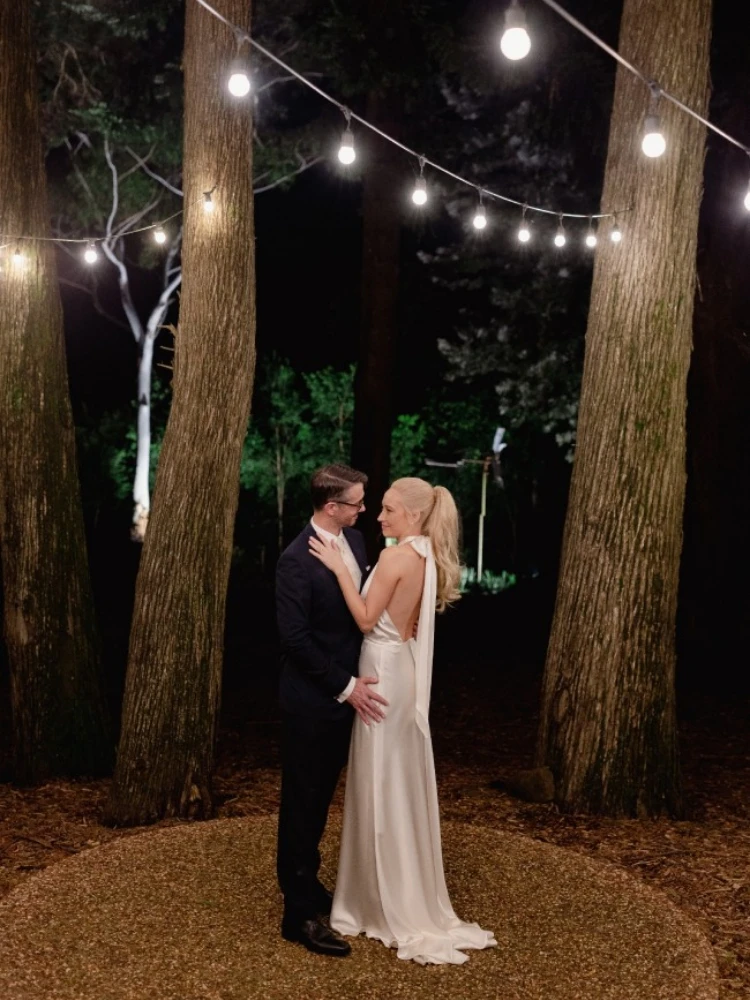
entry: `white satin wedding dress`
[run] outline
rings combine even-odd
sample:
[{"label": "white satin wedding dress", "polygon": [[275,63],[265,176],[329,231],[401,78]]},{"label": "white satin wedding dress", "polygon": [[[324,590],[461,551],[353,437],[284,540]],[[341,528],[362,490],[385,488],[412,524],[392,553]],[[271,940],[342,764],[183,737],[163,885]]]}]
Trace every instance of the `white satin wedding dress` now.
[{"label": "white satin wedding dress", "polygon": [[[424,535],[405,539],[426,561],[417,640],[404,641],[386,611],[364,639],[359,664],[359,676],[378,675],[377,691],[389,701],[385,720],[368,726],[355,718],[349,758],[339,865],[330,924],[340,934],[355,936],[362,933],[398,950],[398,957],[424,964],[461,964],[469,959],[462,949],[481,949],[497,944],[491,932],[460,920],[452,909],[444,878],[436,781],[428,715],[431,683],[436,593],[436,570],[431,544]],[[365,597],[373,575],[362,590]]]}]

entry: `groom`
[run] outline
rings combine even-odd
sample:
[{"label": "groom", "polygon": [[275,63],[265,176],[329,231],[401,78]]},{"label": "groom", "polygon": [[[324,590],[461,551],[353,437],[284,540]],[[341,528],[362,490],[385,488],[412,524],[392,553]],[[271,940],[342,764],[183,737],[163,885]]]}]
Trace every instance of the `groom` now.
[{"label": "groom", "polygon": [[385,700],[370,687],[378,679],[356,677],[362,636],[349,612],[335,576],[310,554],[308,540],[313,533],[325,540],[334,539],[359,590],[368,569],[364,541],[353,526],[363,508],[367,475],[344,465],[328,465],[315,472],[310,483],[314,512],[310,523],[284,551],[278,563],[276,582],[277,618],[281,642],[282,784],[278,834],[277,874],[284,899],[282,935],[286,940],[299,942],[313,952],[342,957],[348,955],[351,947],[321,919],[330,915],[332,895],[317,878],[320,862],[319,845],[340,773],[347,760],[354,711],[368,724],[382,720]]}]

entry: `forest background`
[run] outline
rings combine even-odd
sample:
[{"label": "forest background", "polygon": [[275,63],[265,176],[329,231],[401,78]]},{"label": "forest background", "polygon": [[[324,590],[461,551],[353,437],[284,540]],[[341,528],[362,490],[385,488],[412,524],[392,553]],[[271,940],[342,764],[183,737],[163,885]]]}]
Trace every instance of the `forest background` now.
[{"label": "forest background", "polygon": [[[573,451],[592,260],[574,226],[564,253],[551,246],[552,229],[540,221],[527,248],[514,240],[520,213],[497,208],[482,235],[472,230],[473,195],[439,178],[431,182],[431,208],[417,217],[408,204],[414,169],[407,159],[391,195],[404,210],[397,262],[397,361],[393,381],[381,388],[393,424],[391,475],[420,474],[454,490],[463,515],[465,562],[475,566],[482,473],[474,461],[488,456],[497,426],[505,427],[506,452],[489,485],[484,558],[490,585],[474,601],[512,601],[518,627],[542,652],[552,606]],[[313,467],[347,458],[351,453],[362,298],[362,179],[373,140],[362,140],[361,167],[345,175],[335,159],[343,117],[295,82],[260,62],[256,70],[256,213],[259,367],[243,460],[227,625],[228,659],[245,657],[249,640],[270,643],[269,616],[275,558],[310,516],[306,482]],[[404,140],[468,177],[523,200],[585,212],[598,205],[614,79],[613,63],[550,14],[538,13],[534,65],[508,65],[495,52],[501,11],[482,0],[400,4],[398,19],[368,19],[361,4],[300,0],[283,6],[256,5],[254,34],[361,112],[375,81],[386,79],[399,96],[398,131]],[[732,689],[748,684],[736,656],[748,641],[750,587],[743,569],[750,547],[746,513],[750,499],[750,353],[742,323],[749,304],[743,265],[749,222],[735,210],[747,181],[743,155],[709,135],[699,247],[699,284],[689,390],[688,481],[678,639],[679,677],[702,684],[721,682]],[[39,64],[45,84],[44,122],[54,225],[60,236],[97,233],[111,211],[115,172],[121,217],[147,222],[180,212],[182,6],[163,0],[141,13],[116,0],[102,8],[86,4],[38,5]],[[179,262],[178,219],[168,227],[168,248],[157,248],[148,233],[113,244],[115,257],[86,272],[78,253],[60,253],[67,354],[89,547],[110,697],[116,703],[122,686],[134,585],[141,548],[131,537],[137,444],[138,374],[143,354],[129,310],[146,326],[166,289],[170,291],[153,334],[150,465],[154,470],[169,407],[178,289],[168,282]],[[745,92],[748,73],[736,40],[744,36],[749,16],[718,0],[713,33],[711,119],[731,131],[739,124],[736,94]],[[580,0],[572,11],[614,44],[620,10]],[[512,594],[487,595],[513,582]]]}]

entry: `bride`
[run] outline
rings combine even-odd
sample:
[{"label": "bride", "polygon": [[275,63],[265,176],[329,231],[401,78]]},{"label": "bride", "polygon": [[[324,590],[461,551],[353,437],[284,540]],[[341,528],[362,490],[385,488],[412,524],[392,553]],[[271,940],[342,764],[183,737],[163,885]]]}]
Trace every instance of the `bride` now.
[{"label": "bride", "polygon": [[[469,959],[463,950],[485,948],[497,944],[491,932],[460,920],[452,909],[444,878],[435,772],[428,716],[431,684],[435,610],[441,611],[458,597],[458,515],[450,491],[414,477],[396,480],[385,494],[379,520],[385,537],[396,537],[398,544],[384,549],[360,596],[335,545],[310,537],[311,552],[335,574],[350,611],[365,636],[359,662],[359,676],[376,675],[379,692],[389,704],[383,721],[374,725],[355,719],[350,750],[338,875],[330,922],[333,929],[350,937],[363,933],[397,949],[398,957],[424,964],[461,964]],[[411,639],[418,621],[417,639]]]}]

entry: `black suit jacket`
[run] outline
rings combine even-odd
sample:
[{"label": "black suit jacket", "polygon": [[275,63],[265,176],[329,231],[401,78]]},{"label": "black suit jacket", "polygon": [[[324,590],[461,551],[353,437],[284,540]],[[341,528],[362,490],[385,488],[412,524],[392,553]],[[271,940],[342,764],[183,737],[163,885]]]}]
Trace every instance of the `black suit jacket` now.
[{"label": "black suit jacket", "polygon": [[[357,673],[362,635],[347,607],[335,575],[310,553],[308,541],[314,530],[309,523],[282,554],[278,563],[276,577],[276,607],[281,646],[280,704],[283,711],[323,719],[343,719],[353,711],[350,705],[335,700]],[[365,579],[367,569],[365,544],[360,532],[345,527],[344,533]]]}]

